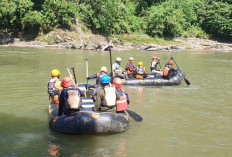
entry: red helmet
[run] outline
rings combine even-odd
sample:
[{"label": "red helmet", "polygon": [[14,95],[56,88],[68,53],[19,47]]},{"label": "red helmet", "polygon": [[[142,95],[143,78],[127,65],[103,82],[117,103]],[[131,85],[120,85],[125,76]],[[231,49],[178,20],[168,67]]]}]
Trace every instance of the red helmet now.
[{"label": "red helmet", "polygon": [[68,77],[64,77],[62,80],[62,87],[63,87],[67,88],[72,86],[73,84],[72,80]]},{"label": "red helmet", "polygon": [[122,80],[119,78],[115,78],[113,81],[114,86],[115,84],[116,89],[120,89],[122,86]]},{"label": "red helmet", "polygon": [[173,65],[173,61],[171,59],[168,63],[169,65]]}]

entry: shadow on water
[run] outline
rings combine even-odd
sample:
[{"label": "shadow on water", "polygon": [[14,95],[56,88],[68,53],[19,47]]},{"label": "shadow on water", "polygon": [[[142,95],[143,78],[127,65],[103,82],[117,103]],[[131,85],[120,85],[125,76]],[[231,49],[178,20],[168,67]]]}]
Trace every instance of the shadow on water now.
[{"label": "shadow on water", "polygon": [[[1,113],[0,118],[1,133],[0,138],[0,156],[16,157],[19,156],[70,156],[74,157],[77,156],[125,156],[126,146],[126,141],[122,134],[110,135],[70,135],[60,134],[56,132],[49,129],[48,122],[44,123],[38,119],[31,119],[23,117],[15,117],[17,116]],[[115,136],[119,136],[118,140],[115,140]]]}]

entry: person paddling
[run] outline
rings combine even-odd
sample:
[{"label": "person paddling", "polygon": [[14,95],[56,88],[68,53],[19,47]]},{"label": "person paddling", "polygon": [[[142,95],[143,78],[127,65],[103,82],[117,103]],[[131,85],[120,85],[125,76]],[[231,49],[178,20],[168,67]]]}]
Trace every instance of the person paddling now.
[{"label": "person paddling", "polygon": [[133,76],[136,66],[135,68],[135,64],[133,64],[134,60],[134,58],[133,57],[129,57],[129,62],[127,64],[125,69],[127,72],[128,77],[131,78],[135,76]]},{"label": "person paddling", "polygon": [[138,67],[136,68],[134,74],[135,72],[135,78],[139,79],[143,79],[143,78],[147,77],[147,73],[145,67],[143,67],[143,62],[138,62]]},{"label": "person paddling", "polygon": [[51,98],[53,103],[58,104],[59,102],[59,95],[61,91],[64,88],[62,87],[61,86],[61,81],[59,79],[60,75],[60,71],[56,69],[53,69],[51,72],[51,77],[52,77],[48,83],[48,89],[49,99]]},{"label": "person paddling", "polygon": [[102,87],[99,91],[98,89],[96,99],[94,110],[97,111],[103,111],[112,112],[116,112],[116,100],[119,100],[120,98],[120,97],[115,87],[110,84],[110,80],[109,76],[102,76],[101,79],[101,83]]},{"label": "person paddling", "polygon": [[96,84],[99,85],[101,84],[100,78],[103,76],[107,76],[106,75],[110,77],[111,77],[110,73],[108,73],[107,67],[103,66],[100,68],[100,72],[97,73],[91,76],[87,77],[87,79],[91,79],[96,78]]},{"label": "person paddling", "polygon": [[64,88],[61,93],[60,95],[59,104],[59,109],[58,116],[62,116],[63,112],[65,116],[75,112],[79,111],[79,110],[81,106],[81,97],[85,96],[84,95],[78,87],[77,89],[74,85],[73,87],[73,82],[71,78],[69,77],[64,77],[62,80],[62,87]]},{"label": "person paddling", "polygon": [[117,112],[120,113],[124,113],[124,111],[128,109],[128,106],[130,102],[129,96],[128,96],[127,92],[126,92],[121,89],[122,87],[122,80],[120,78],[116,78],[113,80],[113,84],[114,84],[116,89],[117,89],[118,94],[120,95],[120,99],[116,101]]},{"label": "person paddling", "polygon": [[173,63],[174,63],[171,59],[165,66],[165,68],[163,72],[163,78],[165,79],[169,79],[174,75],[176,71],[173,67]]},{"label": "person paddling", "polygon": [[158,76],[162,76],[163,74],[162,73],[162,69],[158,69],[157,65],[158,67],[158,64],[160,64],[159,60],[161,59],[155,56],[153,56],[150,68],[151,72],[151,73],[155,75],[155,77]]}]

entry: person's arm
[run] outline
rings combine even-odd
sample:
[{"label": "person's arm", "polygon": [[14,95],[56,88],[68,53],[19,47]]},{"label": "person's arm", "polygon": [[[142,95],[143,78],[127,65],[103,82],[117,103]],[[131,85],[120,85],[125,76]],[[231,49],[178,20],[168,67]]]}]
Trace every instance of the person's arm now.
[{"label": "person's arm", "polygon": [[127,98],[127,102],[129,106],[130,101],[129,96],[127,92],[124,92]]},{"label": "person's arm", "polygon": [[97,78],[97,74],[98,73],[94,74],[91,76],[87,77],[87,79],[90,79]]},{"label": "person's arm", "polygon": [[78,88],[79,95],[80,97],[84,97],[84,93]]},{"label": "person's arm", "polygon": [[64,97],[64,90],[63,90],[60,95],[59,101],[59,105],[58,116],[62,116],[63,111]]},{"label": "person's arm", "polygon": [[101,104],[101,88],[97,93],[96,100],[94,108],[95,111],[99,111],[98,110]]},{"label": "person's arm", "polygon": [[116,100],[119,100],[120,99],[120,95],[119,95],[117,90],[115,90],[116,98]]},{"label": "person's arm", "polygon": [[147,73],[145,67],[144,70],[144,76],[147,77]]},{"label": "person's arm", "polygon": [[126,71],[130,70],[129,65],[127,62],[125,69]]}]

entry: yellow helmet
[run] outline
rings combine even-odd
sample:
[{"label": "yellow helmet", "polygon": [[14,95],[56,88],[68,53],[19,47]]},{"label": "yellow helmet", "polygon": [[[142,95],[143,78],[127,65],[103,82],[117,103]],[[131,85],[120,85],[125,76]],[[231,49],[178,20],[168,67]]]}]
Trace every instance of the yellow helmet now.
[{"label": "yellow helmet", "polygon": [[56,69],[53,69],[51,72],[51,76],[56,77],[60,75],[60,71]]},{"label": "yellow helmet", "polygon": [[143,62],[138,62],[139,67],[140,66],[143,66]]},{"label": "yellow helmet", "polygon": [[129,57],[129,61],[134,61],[134,58],[133,57]]},{"label": "yellow helmet", "polygon": [[107,67],[103,66],[102,66],[100,70],[102,72],[106,72],[107,74]]}]

